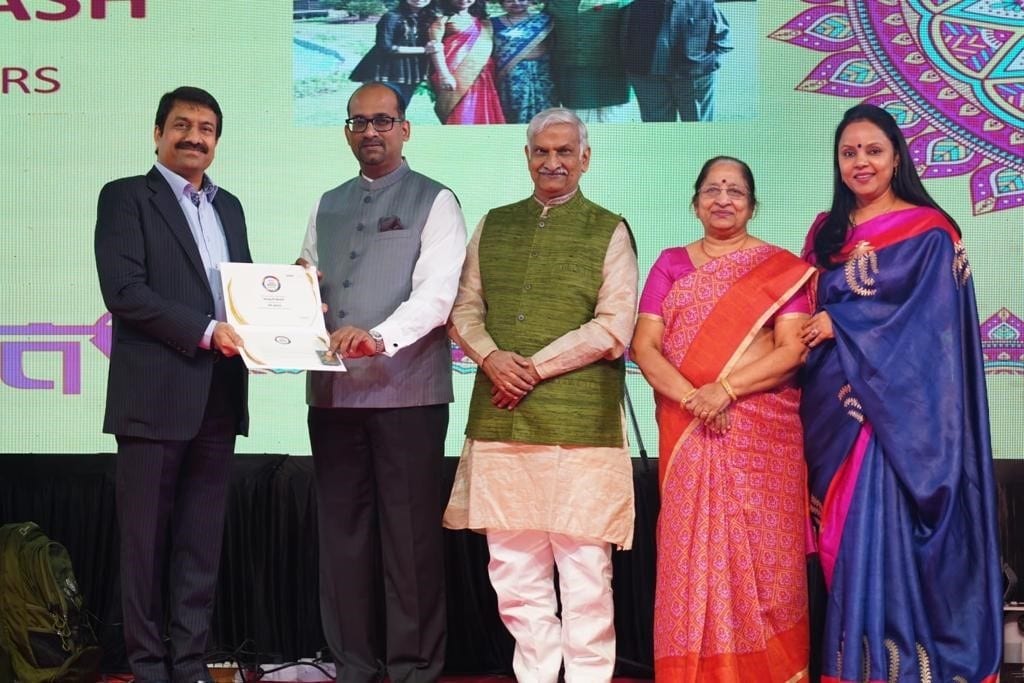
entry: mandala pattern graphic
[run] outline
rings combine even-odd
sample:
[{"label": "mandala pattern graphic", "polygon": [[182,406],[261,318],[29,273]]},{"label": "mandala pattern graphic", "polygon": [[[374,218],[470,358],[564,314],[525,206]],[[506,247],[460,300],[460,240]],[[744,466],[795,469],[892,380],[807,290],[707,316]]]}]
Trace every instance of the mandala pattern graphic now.
[{"label": "mandala pattern graphic", "polygon": [[1024,0],[802,0],[810,6],[769,37],[827,55],[795,89],[802,91],[852,98],[882,106],[896,118],[908,140],[913,160],[922,178],[944,178],[968,175],[974,215],[1024,207]]},{"label": "mandala pattern graphic", "polygon": [[986,374],[1009,374],[1024,376],[1024,321],[1005,307],[981,323],[982,345]]}]

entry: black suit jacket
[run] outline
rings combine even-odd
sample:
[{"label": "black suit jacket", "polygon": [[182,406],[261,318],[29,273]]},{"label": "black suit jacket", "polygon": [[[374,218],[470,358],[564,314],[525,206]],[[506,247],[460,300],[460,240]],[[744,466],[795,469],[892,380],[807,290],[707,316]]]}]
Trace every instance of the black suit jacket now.
[{"label": "black suit jacket", "polygon": [[[104,432],[162,440],[186,440],[195,437],[200,427],[209,394],[214,362],[230,362],[241,386],[237,433],[247,434],[246,374],[240,358],[216,358],[214,352],[198,347],[214,312],[214,300],[195,240],[173,191],[155,166],[147,175],[119,179],[106,184],[99,194],[95,235],[96,260],[102,296],[113,318],[113,335],[108,380]],[[231,261],[251,262],[243,210],[236,197],[219,188],[213,202],[223,227]]]},{"label": "black suit jacket", "polygon": [[733,49],[729,36],[730,28],[725,16],[712,0],[635,0],[627,8],[621,31],[623,58],[627,73],[638,75],[703,77],[720,68],[722,55]]}]

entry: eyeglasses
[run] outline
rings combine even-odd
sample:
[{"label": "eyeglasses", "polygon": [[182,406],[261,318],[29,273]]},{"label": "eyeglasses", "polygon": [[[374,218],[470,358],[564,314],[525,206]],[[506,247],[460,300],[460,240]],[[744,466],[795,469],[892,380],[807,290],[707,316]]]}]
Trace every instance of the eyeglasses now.
[{"label": "eyeglasses", "polygon": [[379,115],[369,119],[362,117],[354,117],[346,119],[345,122],[351,132],[358,133],[364,132],[371,123],[376,132],[382,133],[392,130],[396,122],[402,122],[406,119],[383,115]]},{"label": "eyeglasses", "polygon": [[739,201],[744,200],[748,198],[748,192],[738,187],[733,187],[723,188],[719,186],[708,186],[700,190],[699,193],[703,198],[710,200],[715,200],[724,192],[729,199]]}]

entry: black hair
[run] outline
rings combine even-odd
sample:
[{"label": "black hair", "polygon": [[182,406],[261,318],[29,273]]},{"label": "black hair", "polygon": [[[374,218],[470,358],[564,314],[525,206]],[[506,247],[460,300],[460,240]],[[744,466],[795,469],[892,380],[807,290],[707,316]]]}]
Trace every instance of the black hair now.
[{"label": "black hair", "polygon": [[754,179],[752,171],[747,163],[737,158],[725,155],[720,155],[707,160],[702,167],[694,184],[694,193],[691,200],[691,205],[696,206],[698,202],[700,191],[704,184],[712,168],[719,163],[731,163],[739,166],[749,191],[749,199],[751,208],[756,208],[758,204]]},{"label": "black hair", "polygon": [[414,8],[410,6],[406,0],[400,0],[396,9],[398,13],[415,18],[420,25],[429,25],[438,17],[437,0],[431,0],[425,7],[419,8]]},{"label": "black hair", "polygon": [[848,109],[845,113],[835,132],[833,151],[833,197],[829,213],[814,238],[814,253],[819,266],[827,268],[838,267],[831,258],[840,251],[852,226],[851,216],[856,208],[855,194],[846,185],[841,176],[838,154],[839,144],[842,134],[850,124],[862,121],[871,123],[881,129],[892,145],[898,160],[890,186],[896,197],[913,205],[930,207],[942,213],[960,234],[960,228],[950,215],[937,204],[924,187],[914,165],[905,139],[895,119],[885,109],[869,104],[861,104]]},{"label": "black hair", "polygon": [[164,94],[160,99],[155,119],[155,125],[162,135],[167,118],[176,103],[183,102],[205,107],[211,109],[215,114],[217,119],[216,134],[217,140],[221,137],[223,125],[223,119],[221,110],[215,98],[205,90],[195,87],[183,86]]},{"label": "black hair", "polygon": [[[468,11],[470,15],[479,19],[484,19],[487,17],[486,0],[475,0],[473,4],[469,7]],[[441,8],[445,15],[451,16],[458,12],[452,5],[452,0],[439,0]]]}]

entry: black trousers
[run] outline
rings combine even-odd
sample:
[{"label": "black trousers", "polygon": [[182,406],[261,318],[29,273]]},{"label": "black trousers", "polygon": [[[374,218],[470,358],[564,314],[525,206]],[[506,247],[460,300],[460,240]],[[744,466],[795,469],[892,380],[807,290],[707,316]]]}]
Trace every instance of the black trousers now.
[{"label": "black trousers", "polygon": [[715,95],[716,71],[703,76],[644,76],[630,75],[629,79],[636,95],[641,112],[641,117],[644,122],[656,122],[697,121],[708,122],[714,120],[716,99]]},{"label": "black trousers", "polygon": [[[448,404],[388,409],[310,408],[308,417],[318,508],[321,612],[324,632],[337,666],[337,680],[341,683],[364,683],[388,675],[393,683],[437,681],[443,668],[446,624],[441,516],[444,509],[442,467],[448,419]],[[383,602],[384,624],[378,623]]]},{"label": "black trousers", "polygon": [[228,485],[241,400],[240,364],[222,360],[215,368],[205,415],[198,434],[188,441],[163,441],[117,435],[116,478],[117,513],[120,530],[120,570],[125,643],[129,664],[137,682],[170,681],[181,683],[211,680],[204,661],[218,575]]}]

